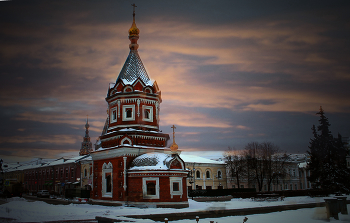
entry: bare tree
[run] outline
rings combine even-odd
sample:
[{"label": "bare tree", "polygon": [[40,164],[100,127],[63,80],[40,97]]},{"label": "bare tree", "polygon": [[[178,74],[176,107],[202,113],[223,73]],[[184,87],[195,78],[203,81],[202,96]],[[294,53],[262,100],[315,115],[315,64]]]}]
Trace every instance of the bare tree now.
[{"label": "bare tree", "polygon": [[262,151],[261,146],[258,142],[251,142],[246,145],[245,150],[245,158],[247,163],[247,167],[249,170],[249,178],[254,179],[252,180],[258,184],[258,191],[262,190],[263,183],[266,176],[263,159],[262,160],[263,155]]},{"label": "bare tree", "polygon": [[238,186],[238,188],[240,188],[241,180],[245,178],[246,176],[246,166],[245,157],[232,147],[229,147],[227,151],[224,154],[224,158],[228,171],[228,176],[231,181],[235,181]]},{"label": "bare tree", "polygon": [[261,148],[263,151],[263,155],[262,159],[264,160],[265,172],[266,173],[267,189],[269,191],[271,191],[271,187],[272,183],[276,180],[278,181],[278,178],[283,179],[286,177],[286,163],[289,159],[289,156],[285,153],[281,153],[281,151],[278,146],[277,146],[270,142],[265,142],[261,144]]},{"label": "bare tree", "polygon": [[281,154],[279,147],[270,142],[259,143],[257,142],[252,142],[247,144],[245,148],[245,157],[247,164],[247,168],[248,176],[253,179],[253,181],[257,183],[258,187],[258,191],[261,191],[265,181],[267,185],[267,190],[271,192],[271,187],[272,183],[279,179],[284,178],[286,173],[285,168],[286,162],[289,157],[285,154]]}]

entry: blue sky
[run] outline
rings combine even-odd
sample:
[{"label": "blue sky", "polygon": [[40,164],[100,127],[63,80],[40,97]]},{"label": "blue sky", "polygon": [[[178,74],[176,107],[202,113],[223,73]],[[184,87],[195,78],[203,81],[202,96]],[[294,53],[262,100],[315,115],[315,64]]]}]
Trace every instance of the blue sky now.
[{"label": "blue sky", "polygon": [[54,158],[68,153],[78,154],[83,137],[86,116],[89,116],[91,142],[95,143],[96,139],[101,133],[106,116],[107,105],[105,98],[109,83],[115,82],[129,52],[128,30],[132,22],[132,3],[136,4],[136,24],[140,30],[139,53],[150,77],[156,80],[162,92],[160,130],[171,134],[173,124],[177,126],[177,143],[182,151],[216,151],[220,153],[230,147],[242,150],[247,143],[254,141],[260,142],[269,141],[279,146],[281,150],[292,153],[304,152],[308,149],[312,125],[319,123],[316,115],[321,105],[329,119],[333,134],[340,133],[344,136],[350,136],[350,72],[350,21],[348,11],[349,1],[155,1],[10,1],[0,2],[0,97],[0,158],[11,161],[22,161],[37,157]]}]

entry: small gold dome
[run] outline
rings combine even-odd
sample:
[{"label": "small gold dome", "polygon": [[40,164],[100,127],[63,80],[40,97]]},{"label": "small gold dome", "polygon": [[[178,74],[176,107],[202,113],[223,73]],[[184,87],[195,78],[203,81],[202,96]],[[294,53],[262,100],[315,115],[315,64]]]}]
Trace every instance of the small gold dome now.
[{"label": "small gold dome", "polygon": [[129,34],[130,38],[132,36],[138,36],[140,31],[139,30],[136,25],[134,21],[130,29],[129,30]]},{"label": "small gold dome", "polygon": [[178,145],[174,142],[170,147],[171,151],[175,152],[176,151],[178,150]]}]

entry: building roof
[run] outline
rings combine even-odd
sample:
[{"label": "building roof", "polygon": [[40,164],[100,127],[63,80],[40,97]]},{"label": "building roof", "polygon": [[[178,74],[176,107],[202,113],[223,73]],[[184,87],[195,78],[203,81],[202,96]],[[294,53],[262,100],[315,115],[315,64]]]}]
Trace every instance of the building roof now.
[{"label": "building roof", "polygon": [[129,170],[166,170],[170,169],[170,162],[173,158],[171,155],[162,153],[146,153],[135,158],[132,162],[131,166]]},{"label": "building roof", "polygon": [[151,81],[143,64],[137,50],[130,50],[129,54],[118,77],[116,81],[116,83],[120,80],[122,80],[125,85],[130,84],[132,84],[139,78],[143,81],[145,85],[151,86],[153,85],[153,81]]},{"label": "building roof", "polygon": [[182,160],[186,163],[198,163],[215,164],[225,164],[225,162],[223,161],[218,161],[209,159],[202,157],[201,157],[194,155],[189,155],[181,154],[180,156]]}]

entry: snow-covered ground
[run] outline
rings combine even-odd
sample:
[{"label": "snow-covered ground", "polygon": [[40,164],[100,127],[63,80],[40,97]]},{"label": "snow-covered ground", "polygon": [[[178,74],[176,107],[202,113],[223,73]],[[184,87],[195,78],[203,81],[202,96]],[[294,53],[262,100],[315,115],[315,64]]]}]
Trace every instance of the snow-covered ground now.
[{"label": "snow-covered ground", "polygon": [[[7,218],[12,218],[22,222],[37,222],[61,220],[95,219],[96,216],[111,217],[126,215],[151,214],[162,213],[189,212],[219,209],[232,209],[241,208],[271,206],[302,203],[323,202],[324,198],[296,197],[289,197],[282,201],[265,201],[259,202],[248,199],[233,199],[227,202],[196,202],[189,199],[189,208],[180,209],[162,208],[146,208],[142,209],[133,207],[115,207],[96,205],[91,205],[86,203],[65,205],[54,205],[48,204],[42,201],[28,201],[23,198],[11,198],[8,203],[0,205],[0,217]],[[263,223],[267,222],[300,223],[306,222],[310,223],[323,222],[326,220],[326,207],[310,208],[264,214],[247,215],[248,219],[247,223]],[[199,223],[212,221],[220,223],[227,223],[225,222],[236,223],[243,222],[244,216],[231,216],[229,217],[200,219]],[[339,221],[335,220],[331,217],[331,222],[350,222],[350,215],[345,215],[339,214]],[[173,221],[177,223],[195,223],[195,220],[185,220]],[[138,223],[148,223],[154,221],[145,219],[135,220]],[[347,206],[350,214],[350,205]]]}]

